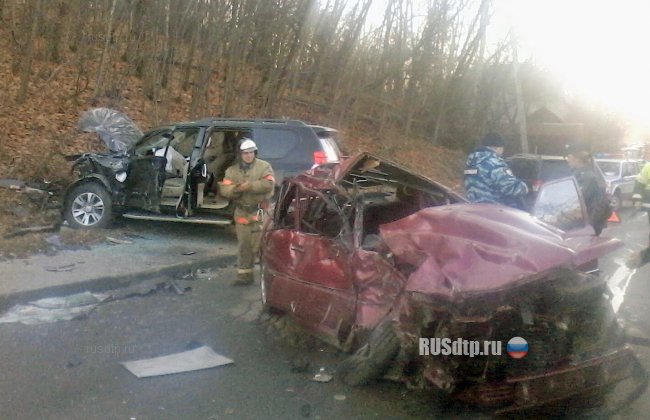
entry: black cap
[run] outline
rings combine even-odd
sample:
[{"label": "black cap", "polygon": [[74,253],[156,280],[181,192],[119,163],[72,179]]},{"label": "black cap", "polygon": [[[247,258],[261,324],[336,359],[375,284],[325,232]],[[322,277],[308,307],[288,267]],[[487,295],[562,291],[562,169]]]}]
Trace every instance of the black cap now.
[{"label": "black cap", "polygon": [[501,135],[497,133],[492,132],[487,134],[481,139],[481,145],[491,147],[505,147],[505,140]]}]

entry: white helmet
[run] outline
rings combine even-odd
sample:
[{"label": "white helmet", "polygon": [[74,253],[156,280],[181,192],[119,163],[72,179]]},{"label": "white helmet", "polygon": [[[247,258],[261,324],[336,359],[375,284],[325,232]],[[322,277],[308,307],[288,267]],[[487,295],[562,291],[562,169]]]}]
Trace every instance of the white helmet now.
[{"label": "white helmet", "polygon": [[258,149],[254,141],[248,138],[244,137],[241,141],[240,146],[240,152],[244,152],[257,151]]}]

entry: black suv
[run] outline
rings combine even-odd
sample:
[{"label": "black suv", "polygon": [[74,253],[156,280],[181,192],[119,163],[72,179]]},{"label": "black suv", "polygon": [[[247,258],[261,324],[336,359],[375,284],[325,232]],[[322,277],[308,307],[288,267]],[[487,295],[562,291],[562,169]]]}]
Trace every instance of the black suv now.
[{"label": "black suv", "polygon": [[[540,187],[545,183],[552,180],[573,176],[572,170],[569,166],[566,158],[562,156],[530,154],[515,154],[507,159],[510,168],[515,176],[525,182],[529,186],[530,193],[526,201],[531,204],[534,200]],[[605,189],[606,183],[605,177],[595,161],[593,163],[593,170],[597,178],[600,185]]]},{"label": "black suv", "polygon": [[526,182],[531,192],[536,193],[543,184],[548,181],[572,176],[572,172],[565,157],[559,156],[531,154],[516,154],[507,159],[510,168],[516,177]]},{"label": "black suv", "polygon": [[341,150],[336,140],[336,130],[293,120],[234,119],[213,118],[164,126],[142,134],[125,115],[116,111],[101,108],[89,111],[83,115],[79,127],[84,131],[95,131],[112,151],[104,154],[84,154],[76,157],[73,167],[77,180],[66,190],[64,216],[70,226],[76,228],[97,228],[106,226],[114,215],[140,219],[176,221],[223,225],[231,223],[233,206],[217,192],[217,182],[223,178],[226,168],[234,162],[236,145],[244,136],[253,139],[259,148],[258,156],[270,163],[274,169],[278,186],[284,178],[311,168],[315,165],[339,162]]}]

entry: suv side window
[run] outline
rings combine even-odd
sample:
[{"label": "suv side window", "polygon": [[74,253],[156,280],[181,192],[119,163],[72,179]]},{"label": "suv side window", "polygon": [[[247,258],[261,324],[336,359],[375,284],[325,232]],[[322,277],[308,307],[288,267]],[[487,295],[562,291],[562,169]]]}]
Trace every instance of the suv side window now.
[{"label": "suv side window", "polygon": [[256,143],[259,149],[259,156],[263,159],[280,159],[285,157],[293,149],[298,145],[299,139],[298,134],[290,130],[280,129],[272,129],[262,128],[262,129],[253,129],[253,139]]},{"label": "suv side window", "polygon": [[174,131],[172,140],[170,144],[174,149],[186,158],[190,157],[198,136],[199,130],[198,128],[186,128],[184,129],[179,129]]},{"label": "suv side window", "polygon": [[158,149],[165,148],[170,139],[169,136],[164,136],[170,132],[167,129],[162,131],[158,131],[150,134],[145,137],[136,145],[134,150],[135,156],[140,156],[153,155],[154,149]]}]

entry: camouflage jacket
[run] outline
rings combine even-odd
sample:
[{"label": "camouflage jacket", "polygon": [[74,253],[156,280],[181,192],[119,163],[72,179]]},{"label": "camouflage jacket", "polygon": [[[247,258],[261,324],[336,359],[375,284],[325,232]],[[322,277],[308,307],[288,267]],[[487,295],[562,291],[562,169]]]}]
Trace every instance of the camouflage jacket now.
[{"label": "camouflage jacket", "polygon": [[[220,194],[226,198],[231,199],[235,204],[234,221],[238,224],[247,224],[256,221],[260,221],[258,215],[258,210],[272,197],[274,189],[274,175],[272,167],[268,162],[257,158],[249,165],[238,162],[231,166],[226,170],[224,178],[219,184],[219,188]],[[248,190],[243,192],[237,191],[237,187],[247,181],[251,185]]]},{"label": "camouflage jacket", "polygon": [[492,150],[483,146],[479,146],[468,155],[464,177],[464,183],[467,199],[472,202],[486,202],[497,203],[521,208],[523,203],[521,199],[529,192],[526,184],[514,176],[504,159]]}]

